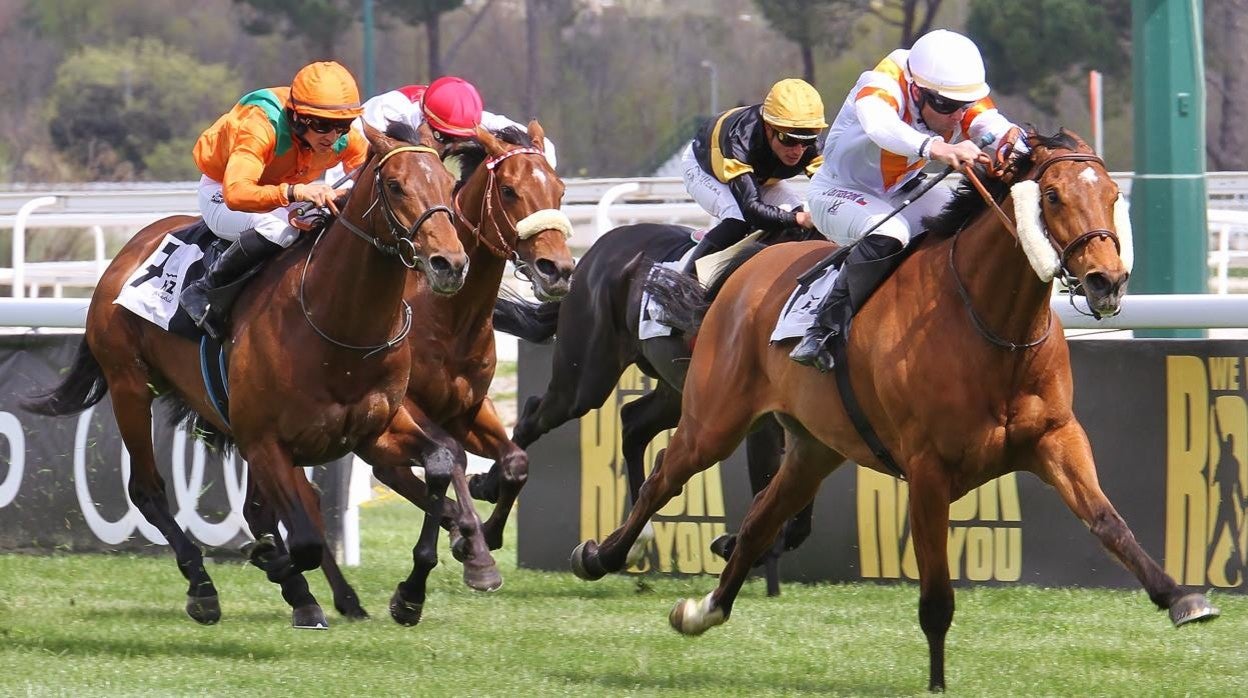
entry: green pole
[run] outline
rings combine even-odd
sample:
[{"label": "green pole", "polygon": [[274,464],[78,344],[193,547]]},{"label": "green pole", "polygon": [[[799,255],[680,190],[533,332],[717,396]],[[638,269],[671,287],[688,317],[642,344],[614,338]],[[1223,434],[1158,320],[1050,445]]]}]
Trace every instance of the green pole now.
[{"label": "green pole", "polygon": [[375,95],[375,66],[374,33],[373,0],[362,0],[363,54],[364,73],[363,78],[363,89],[366,99]]},{"label": "green pole", "polygon": [[[1207,246],[1205,159],[1205,106],[1202,28],[1203,0],[1132,0],[1135,179],[1131,191],[1132,226],[1136,243],[1136,259],[1129,290],[1134,293],[1203,293],[1207,291]],[[1177,337],[1203,336],[1200,330],[1174,331],[1137,332],[1137,336]]]}]

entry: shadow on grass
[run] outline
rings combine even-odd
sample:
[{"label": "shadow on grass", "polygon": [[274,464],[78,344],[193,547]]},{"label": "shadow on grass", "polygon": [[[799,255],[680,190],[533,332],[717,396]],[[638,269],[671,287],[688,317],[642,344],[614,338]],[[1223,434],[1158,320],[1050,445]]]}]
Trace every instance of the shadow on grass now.
[{"label": "shadow on grass", "polygon": [[893,696],[914,694],[913,687],[891,684],[864,685],[860,684],[838,684],[798,677],[786,676],[779,682],[765,678],[747,678],[738,673],[715,675],[704,671],[666,676],[640,676],[634,673],[612,672],[592,674],[565,671],[548,674],[552,677],[565,680],[572,684],[585,687],[588,694],[591,686],[612,692],[647,691],[671,691],[675,695],[694,688],[700,691],[719,688],[726,695],[790,695],[807,694],[822,695]]}]

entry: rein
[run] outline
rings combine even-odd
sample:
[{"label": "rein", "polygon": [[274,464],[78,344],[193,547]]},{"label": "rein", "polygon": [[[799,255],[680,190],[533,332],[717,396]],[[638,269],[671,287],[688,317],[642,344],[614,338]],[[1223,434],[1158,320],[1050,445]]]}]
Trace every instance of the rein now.
[{"label": "rein", "polygon": [[[445,205],[432,206],[425,210],[409,228],[405,228],[398,219],[381,183],[381,168],[389,158],[400,153],[408,152],[438,155],[437,151],[426,146],[403,146],[389,151],[382,156],[374,168],[374,187],[375,197],[362,216],[367,221],[371,221],[378,202],[382,205],[388,229],[395,239],[395,243],[383,243],[377,236],[371,235],[341,216],[337,220],[351,232],[371,244],[386,256],[394,256],[408,269],[416,268],[420,261],[412,239],[423,224],[436,213],[445,213],[454,221],[454,212]],[[412,310],[406,299],[402,300],[404,320],[398,333],[381,344],[369,345],[355,345],[336,340],[316,325],[306,303],[306,276],[316,249],[328,228],[320,230],[311,248],[301,271],[298,297],[301,310],[310,327],[323,339],[331,344],[342,348],[367,352],[363,358],[368,358],[380,352],[388,350],[400,344],[410,332],[413,321]],[[409,253],[410,257],[403,256],[405,251]]]},{"label": "rein", "polygon": [[[495,234],[498,239],[497,245],[487,240],[482,233],[482,229],[491,216],[493,207],[491,203],[495,192],[495,168],[503,161],[513,156],[525,154],[544,156],[543,152],[535,147],[520,147],[502,153],[489,159],[483,163],[487,170],[488,175],[478,220],[471,230],[475,240],[496,257],[513,262],[518,274],[525,265],[518,253],[503,237],[500,229],[496,228]],[[516,222],[511,219],[504,208],[500,207],[505,221],[512,229],[518,231]],[[463,211],[458,200],[462,190],[456,196],[456,207]]]}]

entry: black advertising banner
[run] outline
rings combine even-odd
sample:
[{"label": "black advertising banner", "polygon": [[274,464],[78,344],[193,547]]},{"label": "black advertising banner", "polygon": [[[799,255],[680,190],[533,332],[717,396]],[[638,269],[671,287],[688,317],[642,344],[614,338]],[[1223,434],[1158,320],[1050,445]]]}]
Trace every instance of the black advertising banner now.
[{"label": "black advertising banner", "polygon": [[[80,334],[28,334],[0,336],[0,550],[44,551],[158,551],[167,541],[132,505],[125,489],[131,463],[117,430],[109,398],[79,415],[54,419],[28,413],[19,404],[23,396],[52,387],[70,364],[81,338]],[[233,554],[249,537],[242,514],[247,482],[246,465],[234,452],[225,457],[168,425],[167,412],[158,401],[153,423],[155,451],[160,472],[165,481],[172,514],[191,538],[210,550]],[[341,511],[345,504],[348,460],[315,469],[315,480],[321,492],[331,546],[341,540]]]},{"label": "black advertising banner", "polygon": [[[1077,415],[1089,435],[1102,488],[1150,555],[1182,584],[1245,592],[1245,551],[1248,547],[1248,390],[1244,365],[1248,342],[1228,340],[1077,340],[1070,342]],[[948,549],[951,573],[958,582],[1060,586],[1138,587],[1136,580],[1107,555],[1051,488],[1025,472],[993,480],[952,505]],[[619,407],[651,389],[652,380],[630,368],[607,405],[548,434],[529,448],[530,471],[519,512],[519,563],[526,567],[565,571],[571,548],[586,538],[602,539],[618,525],[628,508],[628,495],[620,449]],[[907,524],[907,484],[848,463],[825,480],[815,501],[814,531],[805,545],[782,560],[782,576],[794,581],[917,580],[918,572]],[[743,447],[729,459],[696,477],[653,521],[657,538],[644,565],[631,571],[685,574],[718,573],[724,564],[706,549],[719,532],[736,530],[751,499]],[[551,348],[520,343],[519,400],[544,392],[550,377]],[[662,434],[647,452],[647,470],[670,436]]]}]

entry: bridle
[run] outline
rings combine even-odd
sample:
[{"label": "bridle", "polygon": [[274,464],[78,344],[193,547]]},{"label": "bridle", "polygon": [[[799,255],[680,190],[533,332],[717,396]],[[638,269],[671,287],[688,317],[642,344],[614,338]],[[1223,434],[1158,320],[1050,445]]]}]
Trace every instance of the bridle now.
[{"label": "bridle", "polygon": [[[492,201],[495,196],[501,196],[501,191],[496,185],[496,169],[500,163],[511,157],[519,155],[536,155],[545,158],[543,150],[530,146],[524,146],[503,152],[486,160],[483,164],[487,171],[487,179],[477,222],[471,227],[471,232],[477,244],[483,246],[495,257],[512,262],[516,276],[531,282],[531,273],[528,268],[529,264],[521,259],[516,249],[507,242],[499,228],[495,228],[496,243],[490,241],[482,233],[482,229],[490,218],[493,210]],[[519,235],[517,224],[500,203],[500,209],[505,221],[512,231]],[[459,203],[459,197],[462,193],[462,188],[456,195],[456,207],[463,210]]]},{"label": "bridle", "polygon": [[[975,311],[969,294],[957,271],[955,257],[960,229],[953,237],[949,253],[949,266],[959,295],[977,331],[992,344],[1010,351],[1020,351],[1040,345],[1050,336],[1053,326],[1051,308],[1045,331],[1036,339],[1021,343],[1013,342],[1000,337],[991,331],[983,320]],[[1082,313],[1074,304],[1074,295],[1081,295],[1082,283],[1068,268],[1068,261],[1075,251],[1093,239],[1108,238],[1114,242],[1116,250],[1121,254],[1121,244],[1117,234],[1107,229],[1092,229],[1077,236],[1063,247],[1050,234],[1047,226],[1042,226],[1045,238],[1059,256],[1061,281],[1069,288],[1069,299],[1073,308]],[[970,181],[1010,234],[1018,240],[1017,227],[1004,212],[971,168],[967,166],[962,173]],[[1099,156],[1089,153],[1071,152],[1050,157],[1036,166],[1028,178],[1038,182],[1048,168],[1059,162],[1095,162],[1105,168],[1105,163]]]},{"label": "bridle", "polygon": [[[381,177],[382,166],[393,156],[402,153],[423,153],[438,156],[438,152],[432,148],[421,145],[410,145],[392,149],[381,156],[374,168],[373,181],[374,198],[361,216],[370,224],[379,201],[386,220],[387,230],[396,240],[392,243],[382,242],[378,236],[371,235],[341,215],[337,220],[352,233],[367,241],[383,255],[396,257],[407,269],[413,269],[421,264],[413,239],[421,227],[436,213],[445,213],[454,224],[455,214],[448,206],[440,204],[427,208],[409,227],[405,227],[398,218],[382,184]],[[371,345],[354,345],[334,339],[314,323],[305,299],[306,275],[316,248],[330,226],[326,226],[318,234],[309,252],[301,273],[298,296],[301,310],[306,321],[319,336],[331,344],[342,348],[367,352],[364,359],[399,345],[410,332],[412,325],[412,310],[406,299],[402,301],[404,317],[403,323],[398,333],[381,344]]]}]

